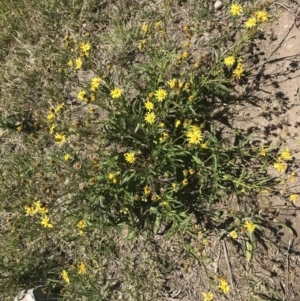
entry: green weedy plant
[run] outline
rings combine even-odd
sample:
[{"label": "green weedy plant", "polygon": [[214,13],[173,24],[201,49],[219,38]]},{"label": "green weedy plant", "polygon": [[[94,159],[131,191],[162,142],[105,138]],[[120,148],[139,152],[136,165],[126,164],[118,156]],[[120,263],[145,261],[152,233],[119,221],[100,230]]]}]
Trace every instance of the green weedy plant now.
[{"label": "green weedy plant", "polygon": [[[68,34],[60,41],[62,45],[45,44],[54,52],[55,66],[46,54],[39,61],[45,83],[37,105],[30,112],[31,127],[25,129],[26,121],[16,120],[13,133],[2,154],[3,171],[1,197],[6,200],[1,205],[1,210],[7,214],[3,235],[8,249],[1,257],[1,272],[9,279],[16,279],[21,283],[47,279],[52,285],[63,282],[68,288],[68,294],[106,300],[113,295],[107,288],[105,269],[98,263],[97,250],[108,256],[114,253],[115,247],[112,237],[119,226],[126,225],[133,232],[143,230],[162,233],[166,227],[170,233],[183,232],[196,237],[195,224],[217,234],[221,238],[228,237],[236,244],[238,236],[246,257],[250,262],[257,240],[270,225],[259,215],[256,200],[260,194],[274,183],[267,177],[266,169],[275,159],[262,148],[251,146],[250,136],[241,138],[241,133],[231,132],[226,138],[218,121],[225,111],[219,109],[224,103],[228,106],[240,100],[232,95],[230,85],[241,80],[245,73],[241,50],[255,34],[259,24],[268,20],[266,11],[248,12],[246,24],[247,31],[239,42],[214,56],[190,53],[191,36],[197,33],[197,27],[185,26],[181,35],[185,37],[181,47],[169,37],[167,19],[171,1],[164,1],[164,19],[128,30],[124,24],[117,26],[115,35],[111,40],[124,38],[121,48],[133,44],[139,61],[129,65],[126,55],[120,57],[118,62],[97,62],[92,35],[82,35],[80,39]],[[235,3],[230,9],[232,22],[242,31],[238,18],[244,9]],[[286,152],[274,167],[282,171],[290,155]],[[219,286],[223,293],[229,293],[228,283],[222,279]],[[15,147],[14,156],[6,158],[9,149]],[[17,147],[13,139],[21,139],[22,145]],[[193,256],[197,257],[191,247],[185,247]],[[204,297],[210,301],[212,293],[208,292]],[[38,77],[39,71],[34,69],[31,73]],[[234,195],[237,204],[230,203]],[[2,281],[1,288],[6,289]]]}]

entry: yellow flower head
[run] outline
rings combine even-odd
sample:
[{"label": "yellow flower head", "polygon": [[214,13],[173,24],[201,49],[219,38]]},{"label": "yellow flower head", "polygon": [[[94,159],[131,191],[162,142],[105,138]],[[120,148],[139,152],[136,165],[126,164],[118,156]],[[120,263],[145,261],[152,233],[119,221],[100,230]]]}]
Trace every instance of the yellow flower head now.
[{"label": "yellow flower head", "polygon": [[237,67],[236,68],[235,70],[234,68],[233,75],[233,76],[237,78],[238,79],[240,79],[244,72],[244,68],[242,64],[243,63],[238,63]]},{"label": "yellow flower head", "polygon": [[25,208],[26,216],[31,216],[35,213],[33,213],[34,209],[31,207],[26,205]]},{"label": "yellow flower head", "polygon": [[235,231],[231,231],[229,234],[233,239],[237,239],[238,235],[238,233],[234,230]]},{"label": "yellow flower head", "polygon": [[78,274],[86,274],[86,267],[85,263],[81,262],[82,263],[78,264]]},{"label": "yellow flower head", "polygon": [[285,150],[283,150],[280,156],[281,159],[286,160],[287,160],[287,161],[292,159],[292,156],[290,151],[287,147]]},{"label": "yellow flower head", "polygon": [[147,123],[152,124],[155,122],[156,116],[154,112],[149,112],[145,115],[144,119]]},{"label": "yellow flower head", "polygon": [[206,293],[203,292],[202,294],[204,299],[202,300],[205,301],[209,301],[213,300],[214,295],[210,291]]},{"label": "yellow flower head", "polygon": [[150,186],[147,185],[143,188],[144,192],[145,197],[146,196],[150,194],[151,192]]},{"label": "yellow flower head", "polygon": [[101,81],[100,77],[96,77],[92,78],[91,82],[91,86],[90,90],[94,92],[97,90],[101,82]]},{"label": "yellow flower head", "polygon": [[261,147],[260,150],[259,155],[262,156],[266,156],[267,150],[263,147]]},{"label": "yellow flower head", "polygon": [[287,164],[284,162],[276,162],[278,163],[274,163],[274,168],[280,172],[285,172],[286,168],[287,168]]},{"label": "yellow flower head", "polygon": [[64,160],[67,161],[71,158],[71,155],[69,154],[65,154],[64,156]]},{"label": "yellow flower head", "polygon": [[56,133],[55,136],[55,143],[60,144],[64,144],[62,143],[66,142],[66,136],[62,134]]},{"label": "yellow flower head", "polygon": [[170,79],[167,83],[171,89],[174,89],[176,84],[176,79]]},{"label": "yellow flower head", "polygon": [[66,283],[70,283],[69,277],[67,271],[63,270],[61,274],[61,276]]},{"label": "yellow flower head", "polygon": [[227,281],[225,280],[221,280],[219,285],[218,288],[220,288],[224,294],[228,293],[230,291],[230,287]]},{"label": "yellow flower head", "polygon": [[245,24],[246,28],[248,28],[248,29],[256,26],[257,20],[255,17],[252,17],[248,19]]},{"label": "yellow flower head", "polygon": [[85,98],[86,92],[84,90],[80,90],[77,95],[77,97],[79,100],[83,100]]},{"label": "yellow flower head", "polygon": [[232,4],[230,9],[230,13],[234,16],[238,16],[242,14],[243,12],[242,6],[239,4]]},{"label": "yellow flower head", "polygon": [[74,60],[70,59],[67,64],[70,68],[71,67],[73,66],[73,61]]},{"label": "yellow flower head", "polygon": [[235,62],[235,57],[233,56],[229,56],[224,59],[224,64],[227,66],[233,66]]},{"label": "yellow flower head", "polygon": [[255,13],[256,19],[258,22],[264,22],[268,20],[268,16],[267,12],[263,11],[258,11]]},{"label": "yellow flower head", "polygon": [[180,120],[176,120],[175,123],[175,128],[177,128],[181,123],[181,121]]},{"label": "yellow flower head", "polygon": [[82,229],[86,227],[86,223],[85,220],[81,220],[77,223],[77,227],[80,229]]},{"label": "yellow flower head", "polygon": [[149,29],[148,24],[144,23],[141,28],[142,31],[146,34],[148,31],[148,27]]},{"label": "yellow flower head", "polygon": [[50,126],[49,133],[52,135],[56,126],[53,124]]},{"label": "yellow flower head", "polygon": [[50,112],[47,116],[47,120],[49,121],[53,121],[51,120],[55,119],[55,114],[52,112]]},{"label": "yellow flower head", "polygon": [[122,93],[122,90],[120,88],[116,88],[112,90],[110,94],[113,99],[117,99],[121,97]]},{"label": "yellow flower head", "polygon": [[290,201],[292,202],[296,202],[298,200],[299,196],[298,194],[291,194],[290,197]]},{"label": "yellow flower head", "polygon": [[50,220],[48,216],[44,215],[41,219],[41,225],[46,228],[53,228],[53,226],[50,222]]},{"label": "yellow flower head", "polygon": [[79,58],[75,60],[75,69],[77,70],[81,68],[82,66],[82,62],[81,58]]},{"label": "yellow flower head", "polygon": [[136,158],[135,159],[135,154],[133,153],[128,152],[130,153],[125,153],[124,156],[126,161],[131,164],[135,162]]},{"label": "yellow flower head", "polygon": [[244,225],[247,230],[252,233],[253,233],[256,227],[255,224],[251,221],[249,221],[247,220]]},{"label": "yellow flower head", "polygon": [[161,89],[156,90],[156,93],[155,91],[154,95],[157,101],[161,102],[167,97],[167,93],[166,90],[159,88]]},{"label": "yellow flower head", "polygon": [[89,52],[91,48],[91,47],[90,43],[81,43],[80,46],[80,48],[83,53],[83,55],[87,56],[87,57],[89,56]]},{"label": "yellow flower head", "polygon": [[150,111],[153,110],[154,106],[152,102],[148,100],[145,102],[145,106],[146,110]]},{"label": "yellow flower head", "polygon": [[187,130],[186,134],[187,140],[189,144],[200,144],[200,143],[202,140],[202,134],[201,129],[197,126],[192,126]]}]

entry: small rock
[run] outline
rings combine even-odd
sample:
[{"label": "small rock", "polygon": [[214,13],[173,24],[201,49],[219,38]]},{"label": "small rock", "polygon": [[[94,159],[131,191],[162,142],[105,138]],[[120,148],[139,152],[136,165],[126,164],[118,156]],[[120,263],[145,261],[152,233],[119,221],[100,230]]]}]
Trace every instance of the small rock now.
[{"label": "small rock", "polygon": [[219,0],[217,0],[214,4],[214,8],[215,10],[219,10],[223,7],[223,3]]}]

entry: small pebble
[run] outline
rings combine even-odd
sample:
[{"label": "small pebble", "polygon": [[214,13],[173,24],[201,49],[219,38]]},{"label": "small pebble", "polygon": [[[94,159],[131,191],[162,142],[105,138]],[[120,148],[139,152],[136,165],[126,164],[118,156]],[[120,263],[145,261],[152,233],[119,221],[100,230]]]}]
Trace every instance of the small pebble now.
[{"label": "small pebble", "polygon": [[219,0],[217,0],[214,4],[214,8],[215,10],[219,10],[223,7],[223,3]]}]

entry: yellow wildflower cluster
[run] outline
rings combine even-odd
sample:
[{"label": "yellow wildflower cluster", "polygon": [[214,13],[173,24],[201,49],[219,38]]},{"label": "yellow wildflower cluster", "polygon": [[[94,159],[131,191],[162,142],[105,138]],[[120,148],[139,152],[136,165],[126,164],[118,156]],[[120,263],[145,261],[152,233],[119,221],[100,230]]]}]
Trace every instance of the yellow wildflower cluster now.
[{"label": "yellow wildflower cluster", "polygon": [[25,208],[26,216],[32,216],[36,214],[42,214],[41,220],[40,222],[43,227],[48,228],[53,228],[53,226],[50,221],[49,217],[47,216],[48,210],[49,209],[45,206],[42,206],[40,201],[35,201],[32,206],[27,206],[26,204]]}]

